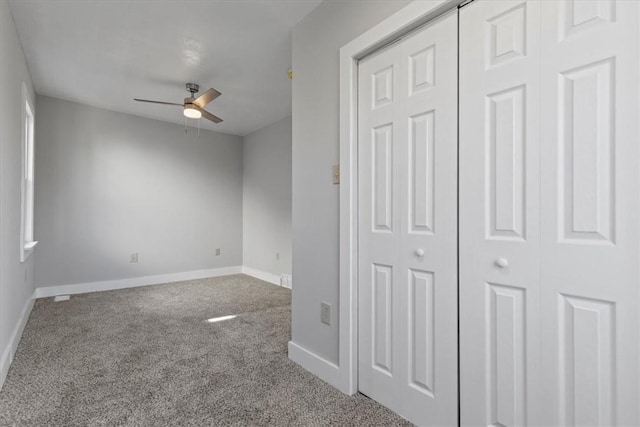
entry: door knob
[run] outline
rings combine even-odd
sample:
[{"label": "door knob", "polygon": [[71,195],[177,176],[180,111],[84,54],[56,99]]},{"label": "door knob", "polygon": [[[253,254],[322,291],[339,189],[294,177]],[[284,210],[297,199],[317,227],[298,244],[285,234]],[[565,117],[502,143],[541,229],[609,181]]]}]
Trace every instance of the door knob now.
[{"label": "door knob", "polygon": [[495,262],[495,265],[501,269],[507,267],[509,264],[507,259],[500,257],[502,258],[498,258]]},{"label": "door knob", "polygon": [[423,249],[419,248],[420,249],[416,249],[415,254],[419,257],[423,257],[425,253]]}]

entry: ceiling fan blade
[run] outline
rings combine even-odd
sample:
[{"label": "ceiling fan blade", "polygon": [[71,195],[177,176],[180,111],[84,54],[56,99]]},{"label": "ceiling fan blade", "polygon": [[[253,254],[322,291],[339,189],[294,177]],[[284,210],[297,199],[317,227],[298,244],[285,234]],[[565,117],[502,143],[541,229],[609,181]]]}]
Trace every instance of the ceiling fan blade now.
[{"label": "ceiling fan blade", "polygon": [[218,91],[212,88],[211,88],[205,92],[193,101],[194,104],[202,108],[216,98],[222,94]]},{"label": "ceiling fan blade", "polygon": [[215,123],[219,123],[223,121],[222,119],[197,106],[195,106],[196,109],[202,113],[202,117],[207,119]]},{"label": "ceiling fan blade", "polygon": [[172,105],[179,106],[183,107],[184,105],[185,104],[167,102],[157,101],[141,99],[134,98],[134,102],[135,101],[150,103],[160,104],[167,105]]}]

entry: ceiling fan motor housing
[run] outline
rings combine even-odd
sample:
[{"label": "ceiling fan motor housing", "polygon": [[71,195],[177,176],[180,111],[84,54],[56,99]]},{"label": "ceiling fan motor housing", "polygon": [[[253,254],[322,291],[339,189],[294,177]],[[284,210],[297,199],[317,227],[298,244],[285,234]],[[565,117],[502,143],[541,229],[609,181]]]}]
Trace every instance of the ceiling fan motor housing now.
[{"label": "ceiling fan motor housing", "polygon": [[192,95],[192,97],[195,93],[199,92],[199,85],[194,83],[187,83],[186,86],[187,91],[189,91]]}]

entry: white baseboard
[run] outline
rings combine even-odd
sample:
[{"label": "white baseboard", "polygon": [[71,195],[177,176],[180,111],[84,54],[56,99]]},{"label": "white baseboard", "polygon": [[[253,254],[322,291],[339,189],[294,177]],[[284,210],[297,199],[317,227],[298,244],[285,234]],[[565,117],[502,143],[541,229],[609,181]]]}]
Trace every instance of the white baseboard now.
[{"label": "white baseboard", "polygon": [[243,272],[243,266],[234,266],[221,268],[198,270],[185,272],[156,275],[105,281],[101,281],[64,285],[60,285],[45,287],[38,287],[35,292],[36,298],[44,298],[58,295],[75,294],[121,289],[152,285],[156,285],[189,280],[201,279],[205,278],[239,274]]},{"label": "white baseboard", "polygon": [[2,354],[0,361],[0,390],[1,390],[7,375],[10,366],[13,360],[13,357],[16,351],[31,312],[35,302],[35,290],[34,293],[27,302],[24,307],[19,320],[12,333],[7,347]]},{"label": "white baseboard", "polygon": [[340,391],[349,395],[349,390],[343,390],[344,382],[341,377],[339,367],[335,364],[315,354],[299,345],[289,340],[288,347],[288,357],[294,362]]},{"label": "white baseboard", "polygon": [[261,280],[280,286],[280,276],[276,274],[266,272],[246,266],[242,266],[242,273]]}]

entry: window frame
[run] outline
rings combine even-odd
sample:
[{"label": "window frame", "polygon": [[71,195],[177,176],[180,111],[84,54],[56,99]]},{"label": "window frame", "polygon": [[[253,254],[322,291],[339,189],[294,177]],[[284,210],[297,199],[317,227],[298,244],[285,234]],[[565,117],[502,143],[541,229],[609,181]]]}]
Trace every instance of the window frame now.
[{"label": "window frame", "polygon": [[23,101],[21,105],[22,112],[21,117],[22,121],[21,144],[21,166],[20,170],[21,178],[21,219],[20,242],[20,261],[25,262],[33,252],[37,242],[34,237],[34,225],[35,173],[34,169],[35,157],[35,114],[33,105],[29,98],[29,93],[25,84],[23,82],[22,89],[22,95]]}]

